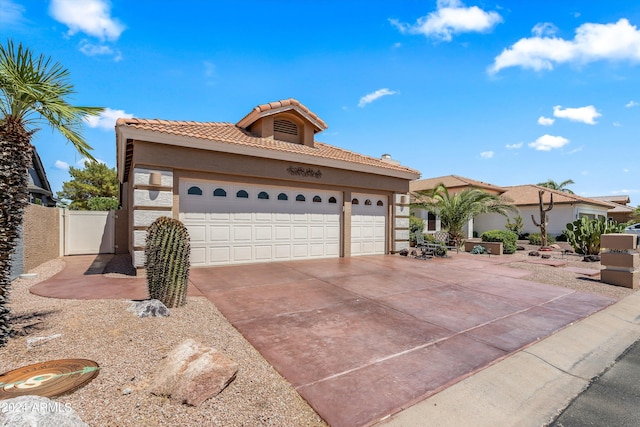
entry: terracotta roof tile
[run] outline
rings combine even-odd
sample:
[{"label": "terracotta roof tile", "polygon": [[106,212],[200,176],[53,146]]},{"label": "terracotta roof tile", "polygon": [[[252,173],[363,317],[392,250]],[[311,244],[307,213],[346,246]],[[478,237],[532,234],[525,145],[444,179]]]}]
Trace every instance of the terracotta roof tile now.
[{"label": "terracotta roof tile", "polygon": [[315,142],[314,147],[268,138],[257,137],[245,130],[231,123],[213,122],[172,121],[153,119],[128,118],[130,119],[117,119],[116,127],[125,127],[171,135],[194,138],[204,140],[264,149],[269,150],[307,155],[313,157],[345,161],[353,163],[378,167],[384,169],[413,173],[419,176],[419,172],[407,167],[384,161],[380,159],[360,154],[320,142]]},{"label": "terracotta roof tile", "polygon": [[411,191],[431,190],[441,183],[449,190],[464,187],[472,187],[482,189],[491,190],[500,193],[504,192],[505,188],[484,182],[456,175],[450,175],[446,176],[438,177],[414,181],[410,182],[410,187]]},{"label": "terracotta roof tile", "polygon": [[548,203],[549,198],[548,194],[553,192],[554,198],[554,204],[583,203],[601,206],[609,209],[615,207],[612,203],[600,200],[583,197],[576,195],[535,185],[522,185],[516,186],[505,187],[506,192],[502,195],[512,200],[515,205],[537,205],[539,202],[538,191],[542,190],[547,193],[543,196],[544,203]]},{"label": "terracotta roof tile", "polygon": [[[239,125],[248,123],[252,123],[260,117],[262,113],[273,109],[277,109],[283,107],[292,106],[298,109],[312,119],[318,127],[320,131],[328,128],[327,124],[314,113],[296,99],[290,98],[289,99],[272,102],[266,104],[262,104],[257,106],[237,123]],[[248,125],[241,125],[244,127],[248,127]]]}]

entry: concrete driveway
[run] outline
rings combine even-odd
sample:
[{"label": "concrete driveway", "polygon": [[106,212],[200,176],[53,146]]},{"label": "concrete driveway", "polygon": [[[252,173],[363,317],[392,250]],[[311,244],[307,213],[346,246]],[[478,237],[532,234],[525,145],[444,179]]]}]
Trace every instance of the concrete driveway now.
[{"label": "concrete driveway", "polygon": [[525,277],[529,272],[499,265],[510,259],[460,254],[445,259],[419,260],[397,256],[377,256],[191,269],[190,280],[297,390],[324,419],[334,427],[371,425],[428,397],[521,349],[615,302],[605,297],[528,281]]}]

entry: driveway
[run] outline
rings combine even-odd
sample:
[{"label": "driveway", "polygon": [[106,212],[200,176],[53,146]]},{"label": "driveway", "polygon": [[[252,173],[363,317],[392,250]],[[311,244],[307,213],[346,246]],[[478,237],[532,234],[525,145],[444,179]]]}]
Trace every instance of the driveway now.
[{"label": "driveway", "polygon": [[459,254],[449,258],[424,261],[397,256],[375,256],[191,269],[190,280],[295,388],[326,421],[334,427],[371,425],[455,383],[525,347],[613,303],[613,299],[525,280],[528,272],[499,265],[509,259]]}]

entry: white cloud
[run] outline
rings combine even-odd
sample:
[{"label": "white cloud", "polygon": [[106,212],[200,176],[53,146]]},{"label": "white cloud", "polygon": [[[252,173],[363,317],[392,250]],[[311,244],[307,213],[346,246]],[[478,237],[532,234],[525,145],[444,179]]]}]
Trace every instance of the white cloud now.
[{"label": "white cloud", "polygon": [[616,121],[617,122],[613,122],[613,126],[616,127],[620,127],[623,125],[620,122]]},{"label": "white cloud", "polygon": [[113,130],[117,119],[120,118],[129,118],[133,117],[133,114],[125,113],[125,110],[114,110],[110,108],[104,108],[106,109],[97,116],[85,116],[84,120],[90,128],[99,128],[109,130]]},{"label": "white cloud", "polygon": [[552,70],[554,64],[571,63],[583,64],[601,60],[617,61],[628,60],[636,62],[640,61],[640,31],[626,19],[620,19],[617,23],[603,24],[586,23],[576,28],[576,34],[573,40],[567,40],[553,36],[541,35],[529,38],[522,38],[510,47],[505,49],[496,57],[492,66],[488,68],[489,73],[494,74],[505,68],[518,66],[535,70]]},{"label": "white cloud", "polygon": [[580,122],[593,125],[596,124],[595,118],[603,116],[596,109],[593,105],[583,107],[575,108],[567,108],[563,110],[561,106],[554,106],[554,116],[559,118],[563,118],[567,119],[571,121]]},{"label": "white cloud", "polygon": [[625,168],[623,170],[624,173],[628,173],[629,171],[629,169]]},{"label": "white cloud", "polygon": [[69,168],[69,164],[65,162],[60,160],[56,160],[54,167],[57,169],[64,170],[68,170]]},{"label": "white cloud", "polygon": [[122,59],[122,55],[119,50],[115,50],[109,46],[102,44],[98,44],[98,45],[90,43],[88,40],[82,40],[80,43],[80,51],[84,54],[88,56],[105,55],[110,55],[114,56],[114,61],[118,62]]},{"label": "white cloud", "polygon": [[7,25],[15,24],[19,24],[25,21],[24,16],[25,9],[22,5],[15,3],[10,0],[0,0],[0,24]]},{"label": "white cloud", "polygon": [[487,12],[476,6],[466,7],[460,0],[438,0],[436,11],[418,19],[414,25],[402,23],[394,19],[390,19],[391,24],[395,26],[401,33],[419,34],[445,41],[450,41],[453,34],[473,32],[487,32],[504,19],[496,12]]},{"label": "white cloud", "polygon": [[494,154],[494,152],[492,151],[485,151],[480,153],[481,158],[485,159],[489,159],[493,158]]},{"label": "white cloud", "polygon": [[568,152],[569,155],[577,153],[583,151],[583,146],[576,148]]},{"label": "white cloud", "polygon": [[52,17],[58,21],[68,26],[69,29],[68,34],[73,35],[79,32],[104,40],[108,40],[113,41],[117,40],[126,27],[116,19],[111,16],[110,6],[110,2],[106,0],[52,0],[49,11]]},{"label": "white cloud", "polygon": [[554,24],[550,23],[538,23],[533,27],[532,32],[536,37],[551,36],[557,33],[558,29]]},{"label": "white cloud", "polygon": [[551,126],[555,121],[555,119],[549,118],[542,116],[540,116],[537,121],[538,124],[544,126]]},{"label": "white cloud", "polygon": [[[82,158],[76,162],[76,166],[79,167],[84,167],[89,163],[93,161],[85,157]],[[106,164],[106,161],[96,158],[95,160],[97,163]]]},{"label": "white cloud", "polygon": [[523,146],[523,142],[518,142],[520,143],[508,144],[507,143],[506,148],[509,149],[518,149],[522,147]]},{"label": "white cloud", "polygon": [[630,108],[635,107],[640,105],[639,103],[633,100],[630,100],[625,106],[626,108]]},{"label": "white cloud", "polygon": [[361,98],[358,104],[359,107],[363,107],[368,104],[384,96],[388,96],[393,95],[399,93],[396,91],[390,90],[387,88],[382,88],[366,95]]},{"label": "white cloud", "polygon": [[559,136],[554,136],[546,134],[536,139],[534,142],[529,143],[528,145],[536,150],[541,151],[551,151],[549,150],[560,148],[569,143],[569,140],[563,137]]},{"label": "white cloud", "polygon": [[214,77],[216,74],[216,67],[214,63],[209,61],[203,61],[204,71],[205,77],[209,77],[207,78]]}]

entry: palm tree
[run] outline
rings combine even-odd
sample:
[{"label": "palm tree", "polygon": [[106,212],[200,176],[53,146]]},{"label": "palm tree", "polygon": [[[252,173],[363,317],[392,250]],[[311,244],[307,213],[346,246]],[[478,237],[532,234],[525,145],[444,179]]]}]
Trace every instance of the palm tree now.
[{"label": "palm tree", "polygon": [[513,205],[499,196],[474,188],[468,188],[458,193],[450,194],[444,184],[440,183],[435,189],[417,192],[413,194],[415,201],[412,207],[428,210],[439,217],[442,226],[449,234],[450,238],[460,245],[464,237],[462,229],[470,220],[481,213],[496,213],[506,216],[510,212],[518,211]]},{"label": "palm tree", "polygon": [[22,222],[23,210],[27,202],[27,179],[32,153],[31,138],[37,130],[33,126],[38,123],[43,123],[60,132],[85,157],[94,159],[88,151],[92,149],[81,136],[80,131],[85,116],[99,114],[103,109],[95,107],[79,107],[70,105],[65,98],[74,93],[73,87],[69,82],[69,72],[58,63],[42,55],[36,56],[21,44],[16,48],[10,39],[5,46],[0,45],[0,193],[2,197],[0,208],[0,347],[6,343],[11,332],[8,301],[10,282],[10,255],[14,248],[19,235],[18,230]]},{"label": "palm tree", "polygon": [[549,179],[545,182],[539,183],[536,185],[543,187],[564,192],[571,194],[575,193],[571,190],[566,187],[575,183],[570,179],[564,181],[560,183],[558,183],[551,179]]}]

